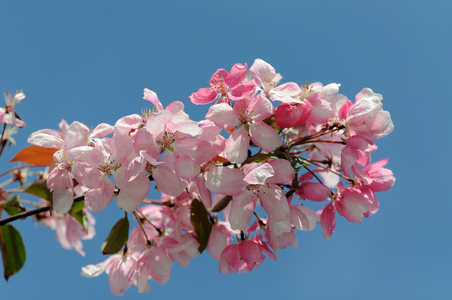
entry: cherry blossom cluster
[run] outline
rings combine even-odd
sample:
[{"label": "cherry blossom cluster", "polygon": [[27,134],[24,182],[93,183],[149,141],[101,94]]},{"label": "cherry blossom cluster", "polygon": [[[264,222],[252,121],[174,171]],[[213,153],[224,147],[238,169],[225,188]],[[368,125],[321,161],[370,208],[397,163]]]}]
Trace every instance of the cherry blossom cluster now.
[{"label": "cherry blossom cluster", "polygon": [[[278,250],[290,246],[297,247],[296,230],[312,231],[319,222],[326,240],[333,234],[337,214],[354,223],[377,212],[379,208],[376,192],[388,190],[396,182],[393,173],[385,167],[387,159],[371,163],[371,153],[377,150],[374,140],[386,137],[393,129],[390,113],[382,109],[382,96],[367,87],[357,94],[353,102],[339,92],[340,84],[307,83],[300,85],[294,82],[280,84],[282,77],[271,65],[258,58],[251,67],[236,63],[230,70],[220,69],[213,74],[207,87],[199,89],[188,98],[196,105],[211,104],[204,121],[192,121],[185,112],[183,102],[175,101],[164,108],[154,91],[144,89],[144,97],[154,108],[141,114],[128,115],[118,120],[115,125],[101,124],[92,130],[80,122],[61,122],[58,130],[43,129],[31,134],[27,142],[37,146],[55,149],[47,180],[47,187],[53,192],[52,207],[57,214],[66,214],[72,209],[75,199],[83,198],[86,212],[100,213],[117,197],[116,204],[125,211],[125,215],[112,230],[129,232],[127,214],[133,214],[137,223],[114,254],[103,262],[82,268],[82,275],[89,277],[97,276],[104,272],[108,273],[111,292],[120,296],[133,284],[141,292],[150,290],[148,279],[164,284],[169,278],[173,261],[187,267],[192,258],[205,249],[215,259],[219,259],[219,271],[226,274],[248,272],[263,262],[266,256],[275,259]],[[52,225],[59,230],[63,246],[83,253],[80,240],[92,236],[92,229],[84,230],[78,222],[68,219]],[[146,199],[152,185],[162,193],[161,200]],[[312,202],[322,202],[318,211],[308,208]],[[95,223],[90,215],[90,227]],[[79,226],[78,230],[71,230],[72,226]]]}]

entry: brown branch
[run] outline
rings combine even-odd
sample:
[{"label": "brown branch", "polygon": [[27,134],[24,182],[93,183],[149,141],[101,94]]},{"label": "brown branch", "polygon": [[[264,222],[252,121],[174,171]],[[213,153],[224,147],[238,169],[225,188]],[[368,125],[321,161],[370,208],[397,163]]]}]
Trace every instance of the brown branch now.
[{"label": "brown branch", "polygon": [[[48,211],[51,209],[51,205],[47,206],[28,211],[18,214],[5,218],[0,220],[0,226],[7,224],[16,220],[28,217],[34,215],[44,212]],[[74,203],[84,200],[84,196],[79,196],[74,199]]]},{"label": "brown branch", "polygon": [[49,211],[51,207],[50,206],[46,206],[33,210],[31,210],[18,214],[0,220],[0,226],[7,224],[13,221],[37,214],[40,214],[38,213]]}]

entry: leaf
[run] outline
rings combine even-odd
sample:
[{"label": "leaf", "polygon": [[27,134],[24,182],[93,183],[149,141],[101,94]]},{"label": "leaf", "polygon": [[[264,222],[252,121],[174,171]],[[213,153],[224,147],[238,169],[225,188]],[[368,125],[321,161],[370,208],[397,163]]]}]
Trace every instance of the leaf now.
[{"label": "leaf", "polygon": [[127,243],[129,230],[129,221],[126,215],[123,219],[118,220],[112,228],[108,236],[102,245],[101,250],[103,254],[114,254],[120,251],[125,244]]},{"label": "leaf", "polygon": [[27,193],[38,197],[49,201],[50,203],[52,200],[52,193],[47,187],[46,181],[45,179],[41,179],[33,182],[22,191],[25,193]]},{"label": "leaf", "polygon": [[36,166],[46,166],[53,162],[53,154],[60,149],[52,148],[48,148],[40,146],[33,145],[28,147],[27,147],[22,150],[18,152],[14,158],[10,160],[10,162],[17,161],[23,162],[29,164]]},{"label": "leaf", "polygon": [[310,166],[309,162],[308,162],[302,158],[293,156],[291,156],[291,160],[290,161],[293,168],[296,174],[297,173],[298,173],[302,167],[309,166]]},{"label": "leaf", "polygon": [[216,156],[213,160],[221,163],[225,163],[229,162],[227,159],[221,156]]},{"label": "leaf", "polygon": [[218,212],[222,211],[229,203],[232,199],[232,196],[228,195],[224,197],[221,200],[216,203],[214,207],[212,207],[211,212],[217,213]]},{"label": "leaf", "polygon": [[288,159],[287,156],[288,155],[284,152],[278,151],[274,151],[269,154],[269,157],[272,159],[277,159],[279,158],[284,159]]},{"label": "leaf", "polygon": [[194,199],[191,204],[191,222],[195,230],[197,237],[197,239],[200,245],[198,249],[199,253],[203,252],[207,246],[210,234],[212,229],[212,225],[209,220],[209,215],[201,201]]},{"label": "leaf", "polygon": [[244,163],[258,162],[259,163],[267,161],[269,159],[269,155],[268,154],[258,153],[252,156],[247,158]]},{"label": "leaf", "polygon": [[286,198],[288,198],[293,195],[294,192],[298,189],[299,185],[298,176],[298,172],[296,172],[295,175],[294,179],[292,181],[291,187],[289,191],[286,194]]},{"label": "leaf", "polygon": [[77,201],[76,203],[75,201],[69,213],[72,217],[82,225],[86,233],[88,233],[89,224],[88,217],[84,210],[85,206],[84,201]]},{"label": "leaf", "polygon": [[24,246],[22,238],[19,232],[13,226],[9,225],[0,226],[0,248],[2,256],[3,265],[4,271],[4,277],[6,281],[12,275],[17,273],[21,269],[25,262],[26,258],[25,246]]},{"label": "leaf", "polygon": [[5,210],[8,214],[8,215],[12,216],[23,212],[27,210],[20,204],[18,195],[14,195],[14,196],[8,198],[1,206],[1,208]]}]

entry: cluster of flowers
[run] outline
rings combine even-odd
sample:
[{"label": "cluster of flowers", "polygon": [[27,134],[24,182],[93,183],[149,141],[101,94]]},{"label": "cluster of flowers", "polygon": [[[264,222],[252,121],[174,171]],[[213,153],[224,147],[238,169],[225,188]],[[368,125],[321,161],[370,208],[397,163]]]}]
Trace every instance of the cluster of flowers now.
[{"label": "cluster of flowers", "polygon": [[[0,148],[1,146],[0,154],[6,144],[15,144],[15,140],[11,136],[16,133],[19,128],[27,127],[25,123],[19,115],[14,110],[16,105],[22,101],[26,97],[22,91],[17,91],[16,93],[4,92],[5,106],[0,108],[0,123],[4,125],[4,130],[3,128],[1,143]],[[5,128],[7,126],[10,128]]]},{"label": "cluster of flowers", "polygon": [[[312,230],[319,222],[324,236],[328,240],[334,232],[336,212],[351,222],[359,222],[378,211],[379,205],[375,192],[389,190],[396,180],[389,169],[384,168],[387,159],[370,164],[370,156],[377,148],[373,141],[389,134],[394,129],[390,114],[382,109],[382,96],[367,88],[356,95],[354,102],[338,93],[340,84],[307,83],[300,86],[293,82],[280,84],[282,77],[265,61],[257,59],[249,69],[246,64],[235,64],[230,72],[220,68],[210,79],[210,87],[200,89],[189,98],[196,105],[213,103],[203,121],[195,122],[184,112],[184,103],[176,101],[164,108],[154,92],[144,89],[144,99],[155,105],[153,111],[123,117],[113,126],[102,124],[91,130],[80,122],[60,123],[60,130],[39,130],[29,137],[28,142],[38,146],[55,149],[46,185],[53,191],[53,207],[56,213],[63,214],[69,212],[76,196],[83,195],[86,208],[93,212],[103,211],[116,196],[118,205],[127,213],[133,213],[139,224],[131,231],[122,251],[111,256],[104,262],[82,268],[82,276],[93,277],[105,272],[109,275],[110,289],[119,296],[133,284],[141,291],[149,291],[148,279],[152,279],[162,284],[169,280],[172,261],[186,267],[192,258],[207,248],[212,257],[220,260],[219,269],[221,273],[248,272],[263,262],[266,256],[275,259],[277,251],[288,246],[298,247],[294,230]],[[68,243],[82,253],[79,241],[92,233],[80,229],[70,230],[69,226],[82,226],[76,222],[67,221],[64,233],[72,232]],[[163,196],[158,200],[146,200],[152,181]],[[310,201],[327,203],[318,212],[306,206]]]}]

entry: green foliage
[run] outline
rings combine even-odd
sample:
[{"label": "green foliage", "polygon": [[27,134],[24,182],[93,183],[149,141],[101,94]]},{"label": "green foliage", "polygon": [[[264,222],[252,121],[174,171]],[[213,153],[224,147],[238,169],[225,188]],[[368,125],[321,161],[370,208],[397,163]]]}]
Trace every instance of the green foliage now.
[{"label": "green foliage", "polygon": [[196,199],[194,199],[191,204],[191,222],[195,230],[197,237],[197,239],[200,245],[198,250],[201,254],[207,246],[210,234],[212,229],[212,225],[209,220],[209,215],[204,206],[202,202]]},{"label": "green foliage", "polygon": [[0,227],[0,248],[2,256],[3,265],[4,271],[4,277],[6,281],[12,275],[17,273],[21,269],[25,262],[26,258],[26,253],[22,238],[18,230],[10,225],[4,225]]},{"label": "green foliage", "polygon": [[127,243],[129,231],[129,222],[126,214],[126,216],[117,221],[112,228],[108,236],[102,245],[101,250],[103,254],[114,254],[120,251],[125,244]]},{"label": "green foliage", "polygon": [[83,226],[84,230],[88,233],[89,224],[88,217],[84,210],[85,206],[84,201],[77,201],[76,203],[75,201],[69,213],[75,219]]},{"label": "green foliage", "polygon": [[232,200],[232,196],[228,195],[224,197],[221,200],[216,203],[214,207],[212,207],[211,211],[215,213],[221,212],[230,202]]},{"label": "green foliage", "polygon": [[293,156],[291,156],[290,162],[296,174],[297,173],[299,172],[301,168],[305,167],[310,166],[310,163],[304,159],[299,157]]},{"label": "green foliage", "polygon": [[26,211],[26,210],[19,202],[19,197],[18,195],[14,195],[7,199],[0,207],[1,208],[7,213],[11,216],[19,214]]},{"label": "green foliage", "polygon": [[50,203],[52,200],[52,193],[47,187],[46,180],[42,179],[34,181],[31,185],[30,185],[23,190],[24,193],[27,193],[38,197],[49,201]]}]

